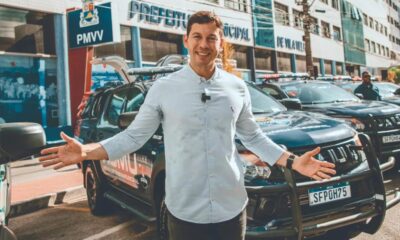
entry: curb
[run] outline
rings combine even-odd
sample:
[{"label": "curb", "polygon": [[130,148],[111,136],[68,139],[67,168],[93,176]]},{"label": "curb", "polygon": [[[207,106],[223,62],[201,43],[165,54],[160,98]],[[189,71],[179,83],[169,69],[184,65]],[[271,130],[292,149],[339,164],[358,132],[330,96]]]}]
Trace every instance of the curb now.
[{"label": "curb", "polygon": [[38,197],[23,201],[17,202],[12,204],[10,210],[9,217],[15,217],[30,213],[53,206],[59,204],[73,201],[77,199],[81,199],[84,195],[86,198],[86,191],[82,184],[81,186],[69,188],[55,193],[51,193]]}]

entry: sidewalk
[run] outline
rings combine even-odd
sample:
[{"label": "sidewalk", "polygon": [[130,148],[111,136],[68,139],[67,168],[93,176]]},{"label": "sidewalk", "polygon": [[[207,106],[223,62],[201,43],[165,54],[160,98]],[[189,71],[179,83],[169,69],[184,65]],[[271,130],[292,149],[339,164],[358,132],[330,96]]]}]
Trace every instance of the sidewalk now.
[{"label": "sidewalk", "polygon": [[12,204],[10,214],[11,217],[13,217],[39,210],[47,207],[76,199],[82,198],[86,196],[83,186],[83,176],[81,170],[75,170],[70,172],[60,173],[56,175],[48,176],[22,183],[18,183],[12,184],[11,191],[11,200]]}]

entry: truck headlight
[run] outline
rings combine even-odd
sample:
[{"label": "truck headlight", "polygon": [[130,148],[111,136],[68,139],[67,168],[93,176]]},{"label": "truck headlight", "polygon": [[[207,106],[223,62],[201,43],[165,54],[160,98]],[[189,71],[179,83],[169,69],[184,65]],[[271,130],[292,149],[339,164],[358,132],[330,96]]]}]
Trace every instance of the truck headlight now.
[{"label": "truck headlight", "polygon": [[255,155],[248,151],[245,151],[240,153],[240,155],[242,159],[243,165],[243,169],[245,177],[246,178],[250,179],[259,178],[268,179],[271,174],[271,170],[269,166],[264,162],[263,162]]},{"label": "truck headlight", "polygon": [[334,117],[340,120],[342,120],[353,128],[357,130],[359,130],[361,131],[365,129],[365,124],[356,118],[340,117],[336,116]]}]

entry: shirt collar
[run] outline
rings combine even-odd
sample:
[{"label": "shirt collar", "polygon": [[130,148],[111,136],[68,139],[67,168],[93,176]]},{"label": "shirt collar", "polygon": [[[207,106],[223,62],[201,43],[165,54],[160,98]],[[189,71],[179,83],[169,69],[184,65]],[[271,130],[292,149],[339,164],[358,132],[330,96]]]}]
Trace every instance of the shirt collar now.
[{"label": "shirt collar", "polygon": [[213,74],[210,79],[207,80],[207,79],[198,75],[192,68],[188,63],[185,68],[186,68],[186,70],[189,74],[190,78],[193,79],[200,84],[203,83],[208,83],[210,84],[216,81],[216,79],[218,79],[220,75],[220,71],[222,71],[216,66],[215,70]]}]

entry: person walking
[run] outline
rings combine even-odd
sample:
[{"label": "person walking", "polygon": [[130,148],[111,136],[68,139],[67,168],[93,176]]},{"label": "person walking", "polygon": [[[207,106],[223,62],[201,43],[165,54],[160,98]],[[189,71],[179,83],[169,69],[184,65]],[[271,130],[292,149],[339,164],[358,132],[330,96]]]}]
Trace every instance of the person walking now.
[{"label": "person walking", "polygon": [[355,94],[361,94],[365,100],[381,100],[381,96],[379,94],[379,89],[371,83],[371,76],[369,72],[368,71],[364,71],[362,74],[362,82],[354,91]]},{"label": "person walking", "polygon": [[317,160],[313,157],[320,152],[319,147],[298,157],[286,151],[266,137],[256,122],[252,114],[249,92],[244,81],[234,75],[216,67],[215,61],[223,48],[224,43],[223,32],[223,24],[217,14],[207,11],[200,11],[193,14],[188,21],[184,44],[189,51],[190,61],[183,69],[155,81],[148,94],[135,119],[127,129],[104,141],[84,145],[62,133],[61,137],[66,141],[65,145],[42,150],[42,156],[40,160],[44,166],[52,166],[57,169],[86,160],[110,160],[117,159],[124,155],[138,150],[154,133],[161,123],[163,128],[166,160],[165,201],[168,211],[168,224],[169,240],[203,239],[235,240],[244,239],[246,227],[246,207],[248,199],[244,184],[244,179],[241,160],[235,145],[235,134],[246,147],[270,166],[275,164],[290,168],[308,177],[319,180],[326,179],[335,174],[334,164]]}]

